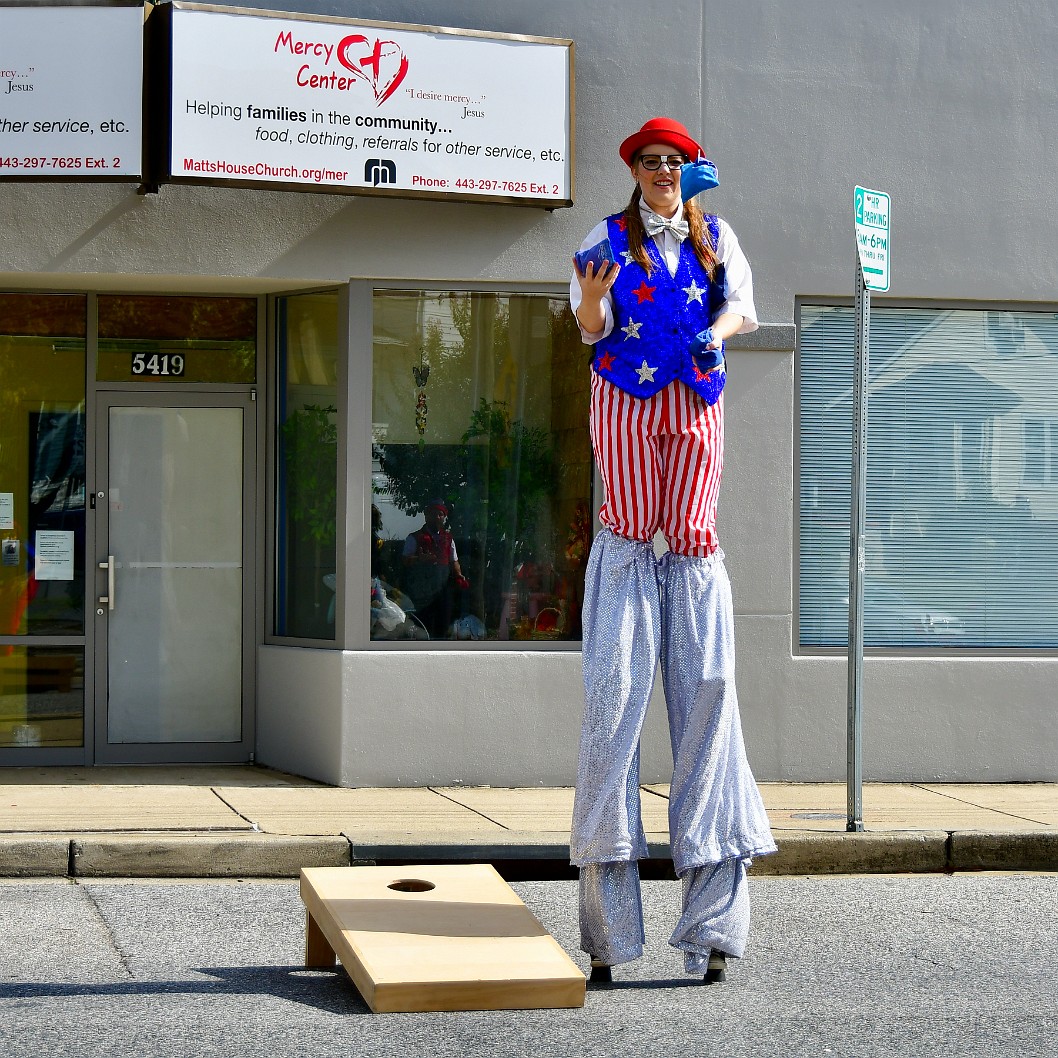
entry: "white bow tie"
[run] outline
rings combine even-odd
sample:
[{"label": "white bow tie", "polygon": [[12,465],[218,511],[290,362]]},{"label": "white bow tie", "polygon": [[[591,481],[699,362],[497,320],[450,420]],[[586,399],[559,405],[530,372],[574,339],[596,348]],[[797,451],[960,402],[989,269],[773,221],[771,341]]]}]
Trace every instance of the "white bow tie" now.
[{"label": "white bow tie", "polygon": [[689,236],[689,226],[686,219],[677,220],[668,218],[664,218],[650,210],[644,217],[645,230],[650,237],[655,237],[668,229],[681,243]]}]

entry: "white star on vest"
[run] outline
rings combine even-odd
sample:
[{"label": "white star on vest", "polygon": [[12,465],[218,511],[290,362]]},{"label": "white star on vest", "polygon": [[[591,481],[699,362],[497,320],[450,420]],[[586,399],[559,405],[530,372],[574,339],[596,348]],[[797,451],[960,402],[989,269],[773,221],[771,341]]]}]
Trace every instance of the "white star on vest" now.
[{"label": "white star on vest", "polygon": [[630,319],[627,325],[620,329],[625,333],[626,337],[625,340],[632,338],[640,339],[639,330],[643,327],[643,322],[636,322]]},{"label": "white star on vest", "polygon": [[658,368],[648,366],[647,362],[644,358],[641,368],[637,369],[639,380],[641,384],[648,382],[655,382],[654,375]]},{"label": "white star on vest", "polygon": [[692,282],[690,286],[686,288],[682,288],[687,295],[687,304],[696,301],[701,304],[702,302],[702,295],[706,292],[707,288],[698,288],[694,279],[692,277]]},{"label": "white star on vest", "polygon": [[620,255],[625,259],[625,265],[630,265],[633,259],[633,255],[630,251],[622,251]]}]

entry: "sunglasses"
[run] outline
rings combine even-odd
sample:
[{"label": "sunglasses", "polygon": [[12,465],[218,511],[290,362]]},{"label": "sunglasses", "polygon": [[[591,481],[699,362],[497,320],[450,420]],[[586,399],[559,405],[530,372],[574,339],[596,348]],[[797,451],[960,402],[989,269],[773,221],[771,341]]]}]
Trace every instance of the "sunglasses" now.
[{"label": "sunglasses", "polygon": [[662,156],[654,154],[646,154],[639,157],[638,162],[643,168],[649,171],[655,171],[659,169],[663,163],[667,165],[670,171],[675,171],[688,161],[687,157],[681,154],[677,154],[666,156]]}]

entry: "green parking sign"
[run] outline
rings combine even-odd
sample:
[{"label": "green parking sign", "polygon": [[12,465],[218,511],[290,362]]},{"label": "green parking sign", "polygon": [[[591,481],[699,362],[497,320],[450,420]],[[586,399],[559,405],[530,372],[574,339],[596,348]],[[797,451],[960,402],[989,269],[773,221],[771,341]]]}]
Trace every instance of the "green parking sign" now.
[{"label": "green parking sign", "polygon": [[866,287],[875,291],[887,291],[889,287],[890,235],[890,197],[887,193],[856,186],[854,194],[854,203],[857,252]]}]

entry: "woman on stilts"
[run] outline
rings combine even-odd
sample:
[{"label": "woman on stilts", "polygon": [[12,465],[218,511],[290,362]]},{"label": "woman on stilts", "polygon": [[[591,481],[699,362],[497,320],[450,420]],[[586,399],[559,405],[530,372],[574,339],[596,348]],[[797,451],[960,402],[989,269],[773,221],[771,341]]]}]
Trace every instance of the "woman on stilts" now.
[{"label": "woman on stilts", "polygon": [[[596,225],[581,247],[592,260],[575,266],[569,294],[585,343],[593,346],[590,427],[594,453],[603,481],[602,530],[593,543],[585,580],[583,660],[586,695],[571,842],[571,861],[580,868],[581,946],[591,957],[593,981],[610,981],[612,966],[639,958],[645,942],[637,861],[648,855],[639,806],[639,738],[660,660],[674,762],[669,808],[672,857],[683,886],[683,911],[669,942],[684,953],[686,971],[711,983],[725,980],[726,958],[743,956],[750,922],[746,870],[753,858],[776,850],[761,798],[746,758],[734,684],[733,618],[730,587],[716,533],[716,510],[723,458],[724,339],[757,329],[750,267],[731,228],[720,218],[701,212],[692,200],[697,193],[717,185],[716,170],[682,124],[659,116],[621,143],[620,154],[636,185],[627,208]],[[661,530],[670,550],[656,561],[653,538]]]}]

